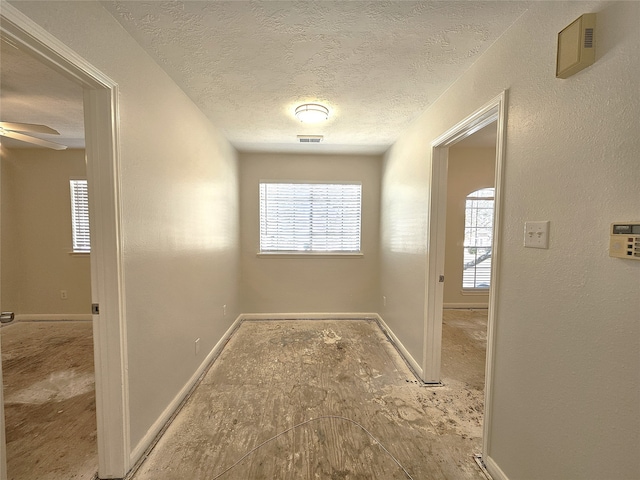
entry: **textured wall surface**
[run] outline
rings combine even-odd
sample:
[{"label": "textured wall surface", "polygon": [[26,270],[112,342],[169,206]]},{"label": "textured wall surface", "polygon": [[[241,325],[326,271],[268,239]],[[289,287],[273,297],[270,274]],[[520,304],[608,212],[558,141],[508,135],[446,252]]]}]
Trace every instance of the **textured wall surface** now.
[{"label": "textured wall surface", "polygon": [[[385,157],[381,201],[381,288],[388,301],[381,315],[416,359],[422,359],[430,141],[507,88],[509,92],[501,263],[497,310],[494,376],[488,456],[511,479],[627,479],[640,477],[637,453],[640,446],[640,332],[637,318],[640,264],[607,257],[609,223],[638,218],[639,138],[637,134],[640,67],[637,54],[640,5],[634,2],[534,2],[531,10],[473,64],[438,100],[424,98],[411,108],[431,107],[415,122],[395,126],[406,131]],[[193,340],[200,336],[204,353],[219,339],[237,313],[238,243],[237,168],[234,151],[190,100],[132,39],[123,33],[121,25],[96,2],[15,2],[16,6],[120,84],[123,226],[133,447],[139,441],[203,359],[193,355]],[[598,11],[597,62],[568,80],[554,79],[556,33],[582,13]],[[221,74],[213,88],[224,91],[223,101],[240,108],[238,97],[251,98],[239,85],[271,84],[268,68],[252,65],[257,80]],[[551,242],[549,250],[523,249],[521,239],[524,220],[551,220]],[[169,40],[180,21],[169,15],[147,20],[155,28],[163,21]],[[389,88],[369,94],[369,98],[404,98],[402,92]],[[270,108],[254,118],[275,126]],[[294,82],[306,88],[295,99],[302,99],[313,85],[300,77]],[[245,33],[239,36],[249,52],[259,49]],[[362,121],[364,128],[384,136],[378,125]],[[211,83],[210,71],[199,79],[206,89]],[[230,315],[223,319],[220,304],[228,303]],[[184,52],[184,56],[205,56],[207,51]],[[266,42],[276,51],[282,44]],[[366,138],[354,129],[354,139]],[[164,10],[178,4],[162,3]],[[382,110],[373,117],[386,119]],[[408,80],[407,92],[416,85]],[[270,16],[281,22],[288,17]]]},{"label": "textured wall surface", "polygon": [[[245,153],[240,155],[242,269],[241,274],[242,312],[247,313],[335,312],[375,312],[379,303],[379,263],[378,259],[379,203],[381,158],[377,156],[317,155],[285,155]],[[340,182],[362,182],[362,226],[361,237],[362,257],[290,256],[256,256],[259,249],[259,183],[262,180]]]},{"label": "textured wall surface", "polygon": [[[159,2],[127,1],[105,2],[105,6],[123,26],[157,61],[239,149],[279,151],[301,147],[310,152],[309,145],[296,145],[296,134],[325,134],[324,144],[313,146],[314,153],[339,148],[357,148],[362,153],[382,153],[395,141],[399,134],[499,37],[527,7],[528,2],[378,2],[306,1],[235,2]],[[293,111],[297,105],[308,101],[325,102],[331,111],[331,120],[321,125],[303,125],[294,118]]]},{"label": "textured wall surface", "polygon": [[[534,6],[416,122],[386,156],[382,191],[382,287],[393,307],[383,317],[417,358],[421,358],[423,323],[426,252],[424,230],[428,192],[431,141],[504,90],[509,88],[502,240],[500,283],[497,287],[496,334],[493,392],[488,455],[510,479],[627,479],[640,478],[640,325],[638,321],[640,290],[640,263],[608,257],[609,224],[624,219],[638,219],[640,200],[640,138],[638,134],[640,61],[638,57],[640,6],[637,2],[542,2]],[[556,33],[583,13],[597,12],[597,59],[594,65],[566,80],[555,79]],[[551,220],[550,249],[523,249],[523,225],[526,220]]]},{"label": "textured wall surface", "polygon": [[[71,255],[72,247],[70,192],[69,178],[85,178],[85,150],[56,151],[44,149],[20,149],[12,150],[3,148],[1,157],[3,173],[1,226],[2,236],[2,311],[13,311],[16,315],[33,314],[82,314],[89,315],[91,311],[90,267],[88,255]],[[66,290],[68,299],[61,299],[60,290]]]},{"label": "textured wall surface", "polygon": [[[238,190],[236,152],[193,103],[97,2],[15,2],[17,7],[119,84],[120,122],[122,222],[129,385],[131,448],[135,447],[203,361],[205,357],[238,315],[237,286],[238,270]],[[194,355],[194,340],[200,338],[200,354]],[[228,306],[227,316],[223,317],[223,304]]]}]

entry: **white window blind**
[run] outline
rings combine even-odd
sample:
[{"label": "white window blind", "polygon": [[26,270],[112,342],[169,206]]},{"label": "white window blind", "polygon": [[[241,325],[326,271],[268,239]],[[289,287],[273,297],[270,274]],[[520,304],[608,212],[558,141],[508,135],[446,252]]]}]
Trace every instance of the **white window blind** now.
[{"label": "white window blind", "polygon": [[356,253],[360,252],[361,227],[361,184],[348,184],[260,183],[260,252],[323,252]]},{"label": "white window blind", "polygon": [[492,256],[492,243],[494,208],[494,188],[484,188],[471,193],[466,197],[465,220],[465,229],[463,267],[463,289],[488,289],[490,285]]},{"label": "white window blind", "polygon": [[71,202],[72,228],[73,248],[73,252],[82,253],[86,253],[90,252],[90,239],[89,220],[88,199],[87,180],[70,180]]}]

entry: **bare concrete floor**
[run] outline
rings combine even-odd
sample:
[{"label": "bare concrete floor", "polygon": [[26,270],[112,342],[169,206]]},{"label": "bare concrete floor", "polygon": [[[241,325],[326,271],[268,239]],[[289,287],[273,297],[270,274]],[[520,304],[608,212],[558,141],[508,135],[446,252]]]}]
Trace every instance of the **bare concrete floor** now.
[{"label": "bare concrete floor", "polygon": [[463,382],[466,388],[483,391],[485,380],[485,366],[487,335],[487,309],[473,309],[469,310],[457,309],[444,310],[443,317],[442,360],[442,376],[445,383],[451,380]]},{"label": "bare concrete floor", "polygon": [[91,322],[21,322],[0,328],[2,352],[8,473],[8,480],[51,480],[92,479],[97,470],[96,424],[92,326]]},{"label": "bare concrete floor", "polygon": [[[397,352],[374,322],[361,320],[285,321],[243,322],[169,428],[132,478],[136,480],[297,479],[484,479],[472,456],[481,450],[483,383],[476,372],[484,372],[484,363],[472,373],[467,370],[474,358],[479,359],[480,323],[469,316],[460,320],[447,316],[444,335],[471,342],[471,347],[444,346],[444,387],[421,387]],[[470,326],[471,332],[460,332]]]}]

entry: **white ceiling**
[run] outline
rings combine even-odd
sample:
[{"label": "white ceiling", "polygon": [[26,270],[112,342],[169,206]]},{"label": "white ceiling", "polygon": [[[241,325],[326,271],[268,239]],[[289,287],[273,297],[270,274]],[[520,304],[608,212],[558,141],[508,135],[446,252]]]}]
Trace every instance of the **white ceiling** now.
[{"label": "white ceiling", "polygon": [[[501,35],[528,7],[524,1],[313,1],[134,1],[102,1],[104,6],[173,79],[240,151],[306,151],[336,153],[381,153]],[[14,69],[12,56],[7,57],[2,46],[2,100],[1,120],[45,123],[60,131],[65,119],[53,118],[63,112],[76,116],[79,108],[59,104],[78,97],[64,87],[62,93],[57,82],[68,83],[64,78],[31,73],[29,82],[17,81],[6,72]],[[293,115],[294,107],[303,102],[321,102],[331,110],[330,119],[323,124],[302,125]],[[299,144],[296,137],[301,134],[324,134],[322,145]],[[51,89],[50,108],[42,90]],[[41,112],[43,120],[34,120]]]},{"label": "white ceiling", "polygon": [[[0,121],[9,122],[44,124],[58,131],[60,135],[35,134],[37,137],[74,148],[84,148],[83,99],[83,89],[58,73],[3,40],[0,43]],[[33,146],[23,142],[2,137],[2,144],[10,148],[28,148]]]}]

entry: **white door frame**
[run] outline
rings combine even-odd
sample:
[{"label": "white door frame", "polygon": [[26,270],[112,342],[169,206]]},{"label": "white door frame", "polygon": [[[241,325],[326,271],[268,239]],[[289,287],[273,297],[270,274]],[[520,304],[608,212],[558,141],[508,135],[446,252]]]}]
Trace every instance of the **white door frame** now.
[{"label": "white door frame", "polygon": [[485,371],[485,405],[483,433],[483,459],[489,451],[492,398],[496,311],[501,252],[502,210],[502,197],[504,164],[507,102],[507,91],[503,91],[500,95],[450,129],[432,142],[431,193],[429,201],[428,244],[428,258],[425,305],[425,330],[423,368],[423,380],[427,383],[440,384],[442,329],[442,318],[444,283],[438,280],[444,273],[445,239],[446,223],[446,198],[448,151],[450,146],[471,135],[492,122],[497,121],[496,159],[495,174],[495,205],[493,233],[491,284],[489,300],[486,362]]},{"label": "white door frame", "polygon": [[[92,303],[99,305],[99,314],[93,314],[94,356],[95,364],[98,456],[99,460],[98,470],[100,478],[123,478],[130,467],[129,415],[125,315],[123,294],[124,290],[120,228],[120,196],[118,119],[118,85],[13,6],[3,2],[0,14],[0,33],[23,50],[84,88],[84,111],[91,238],[91,279]],[[2,457],[6,457],[6,444],[1,442]],[[1,427],[4,433],[4,416]]]}]

